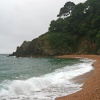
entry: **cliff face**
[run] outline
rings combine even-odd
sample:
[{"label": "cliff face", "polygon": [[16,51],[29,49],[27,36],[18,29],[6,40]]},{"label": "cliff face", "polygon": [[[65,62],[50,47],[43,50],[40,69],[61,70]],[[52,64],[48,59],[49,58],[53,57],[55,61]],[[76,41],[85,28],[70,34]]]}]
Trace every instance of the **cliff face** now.
[{"label": "cliff face", "polygon": [[49,41],[47,39],[47,34],[41,36],[40,37],[33,40],[29,42],[25,41],[23,43],[19,48],[18,46],[16,52],[15,52],[10,56],[24,57],[28,56],[26,57],[35,56],[35,57],[42,56],[50,56],[54,55],[54,53],[51,48],[49,44]]},{"label": "cliff face", "polygon": [[[17,51],[12,54],[11,55],[19,57],[32,56],[51,56],[67,54],[100,54],[100,0],[87,0],[84,4],[81,3],[77,5],[71,2],[66,3],[63,8],[62,7],[59,14],[59,18],[56,20],[51,21],[51,23],[48,32],[33,40],[29,42],[24,41],[22,45],[19,47],[17,47]],[[70,15],[69,13],[70,11]]]},{"label": "cliff face", "polygon": [[89,42],[86,38],[82,38],[77,45],[75,49],[76,49],[76,50],[72,52],[71,48],[69,47],[71,49],[66,49],[66,50],[62,48],[63,49],[59,49],[55,47],[57,49],[52,48],[47,37],[47,34],[46,34],[42,36],[40,36],[40,37],[29,42],[24,41],[22,45],[19,47],[18,46],[16,52],[13,53],[12,56],[21,57],[32,57],[30,56],[35,57],[42,57],[53,56],[57,55],[70,54],[100,54],[100,49],[96,50],[96,44],[93,42]]}]

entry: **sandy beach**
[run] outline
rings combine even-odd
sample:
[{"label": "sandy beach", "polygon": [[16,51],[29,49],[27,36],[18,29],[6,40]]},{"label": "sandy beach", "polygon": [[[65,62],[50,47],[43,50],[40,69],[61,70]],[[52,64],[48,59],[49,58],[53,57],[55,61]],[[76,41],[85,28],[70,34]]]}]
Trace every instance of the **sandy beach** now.
[{"label": "sandy beach", "polygon": [[[84,81],[84,86],[83,84],[82,90],[79,91],[73,94],[66,96],[57,98],[54,100],[100,100],[100,56],[98,55],[65,55],[61,56],[58,57],[62,58],[74,58],[78,57],[87,58],[91,59],[96,60],[93,65],[94,69],[95,70],[87,74],[80,76],[78,76],[83,78],[81,79],[86,79]],[[88,79],[85,78],[88,77]]]}]

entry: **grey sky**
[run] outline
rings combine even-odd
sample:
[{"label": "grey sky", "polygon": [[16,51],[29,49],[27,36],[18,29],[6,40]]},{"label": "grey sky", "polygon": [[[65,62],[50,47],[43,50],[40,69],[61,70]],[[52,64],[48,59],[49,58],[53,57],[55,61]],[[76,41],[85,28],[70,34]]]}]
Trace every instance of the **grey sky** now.
[{"label": "grey sky", "polygon": [[[59,12],[61,7],[63,7],[64,4],[70,0],[67,0],[0,0],[0,53],[11,53],[16,50],[16,47],[21,45],[24,40],[30,41],[31,40],[46,32],[47,32],[49,25],[51,21],[52,20],[58,18],[56,17]],[[77,4],[77,3],[81,2],[85,2],[87,0],[71,0],[73,2]]]}]

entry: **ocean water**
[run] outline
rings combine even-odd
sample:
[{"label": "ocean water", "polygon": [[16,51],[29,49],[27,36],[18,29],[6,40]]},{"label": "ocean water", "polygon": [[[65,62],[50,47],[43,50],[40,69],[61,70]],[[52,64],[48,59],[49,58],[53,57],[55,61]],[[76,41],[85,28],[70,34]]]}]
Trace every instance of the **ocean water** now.
[{"label": "ocean water", "polygon": [[89,59],[85,59],[79,58],[74,59],[56,58],[21,58],[11,57],[7,57],[7,55],[0,55],[0,100],[54,100],[54,98],[67,95],[75,92],[81,90],[81,86],[84,84],[80,84],[76,83],[72,80],[73,78],[93,70],[93,69],[92,65],[94,61]]}]

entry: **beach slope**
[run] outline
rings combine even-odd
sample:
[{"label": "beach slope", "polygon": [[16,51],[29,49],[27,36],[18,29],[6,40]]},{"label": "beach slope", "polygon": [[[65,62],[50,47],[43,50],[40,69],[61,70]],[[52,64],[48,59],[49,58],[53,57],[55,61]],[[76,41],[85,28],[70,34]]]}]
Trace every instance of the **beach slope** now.
[{"label": "beach slope", "polygon": [[90,78],[86,80],[82,88],[84,88],[82,90],[70,95],[62,97],[57,98],[54,100],[100,100],[100,56],[98,55],[65,55],[61,56],[58,57],[62,58],[74,58],[79,57],[92,59],[97,61],[95,62],[94,62],[93,66],[95,70],[94,71],[92,75],[90,76],[92,77],[88,77]]}]

